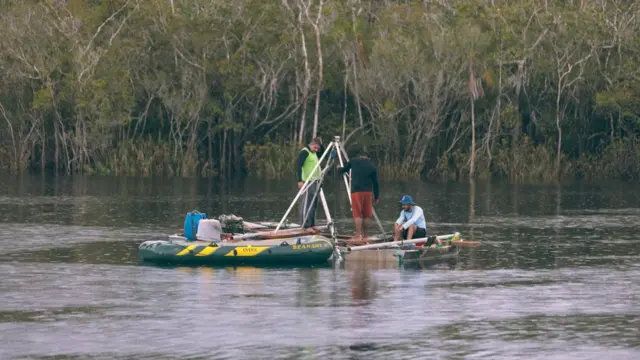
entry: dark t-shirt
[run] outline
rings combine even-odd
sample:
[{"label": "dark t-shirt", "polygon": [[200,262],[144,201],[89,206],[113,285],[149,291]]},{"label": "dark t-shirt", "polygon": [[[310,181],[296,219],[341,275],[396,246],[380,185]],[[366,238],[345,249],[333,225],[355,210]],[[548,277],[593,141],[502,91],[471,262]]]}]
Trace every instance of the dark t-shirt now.
[{"label": "dark t-shirt", "polygon": [[359,157],[353,159],[342,168],[339,169],[342,174],[351,170],[351,192],[362,192],[373,191],[375,201],[379,199],[379,186],[377,170],[371,159]]}]

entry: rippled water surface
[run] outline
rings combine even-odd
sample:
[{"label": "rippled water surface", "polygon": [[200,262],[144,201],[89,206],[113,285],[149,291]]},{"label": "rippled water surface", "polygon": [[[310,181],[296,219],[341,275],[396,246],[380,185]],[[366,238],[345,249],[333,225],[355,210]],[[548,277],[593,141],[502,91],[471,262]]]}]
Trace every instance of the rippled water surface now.
[{"label": "rippled water surface", "polygon": [[[464,248],[457,262],[419,269],[346,264],[316,268],[164,268],[138,265],[137,244],[154,235],[179,231],[186,212],[195,209],[214,215],[233,213],[252,220],[280,220],[296,191],[286,183],[243,180],[231,185],[187,180],[23,177],[1,179],[0,194],[0,359],[370,359],[640,359],[640,187],[621,184],[602,186],[574,186],[438,185],[415,183],[383,183],[383,196],[377,211],[388,229],[397,216],[397,201],[405,192],[414,196],[424,208],[432,234],[460,231],[466,238],[483,242],[479,248]],[[352,228],[345,191],[330,183],[326,189],[331,210],[344,234]]]}]

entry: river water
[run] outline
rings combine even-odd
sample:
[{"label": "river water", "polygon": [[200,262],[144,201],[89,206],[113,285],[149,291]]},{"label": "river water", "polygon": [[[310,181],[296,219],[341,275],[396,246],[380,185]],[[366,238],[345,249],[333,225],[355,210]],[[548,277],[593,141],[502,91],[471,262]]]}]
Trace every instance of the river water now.
[{"label": "river water", "polygon": [[[382,199],[376,210],[388,229],[397,216],[399,198],[406,193],[412,195],[425,210],[431,233],[461,232],[466,239],[481,241],[483,246],[463,249],[457,262],[423,269],[379,268],[364,265],[317,268],[164,268],[138,265],[136,245],[156,234],[179,232],[186,212],[196,209],[214,215],[234,213],[250,220],[279,220],[296,191],[294,183],[245,180],[228,183],[188,180],[24,176],[20,178],[3,178],[0,184],[0,359],[474,359],[640,359],[640,187],[626,184],[545,186],[511,186],[502,184],[440,185],[421,183],[382,183]],[[335,181],[327,185],[328,202],[343,234],[352,228],[344,189]]]}]

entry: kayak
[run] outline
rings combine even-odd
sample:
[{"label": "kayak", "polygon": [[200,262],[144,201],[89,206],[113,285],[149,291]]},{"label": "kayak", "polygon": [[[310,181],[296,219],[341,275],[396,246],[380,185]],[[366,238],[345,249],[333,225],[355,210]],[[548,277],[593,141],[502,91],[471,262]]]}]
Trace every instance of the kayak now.
[{"label": "kayak", "polygon": [[459,246],[454,244],[452,245],[442,246],[433,248],[417,247],[399,251],[397,255],[400,262],[404,263],[417,262],[431,262],[455,259],[457,259],[459,252]]},{"label": "kayak", "polygon": [[454,244],[437,247],[433,247],[429,248],[416,246],[403,248],[384,248],[350,252],[345,249],[341,249],[341,254],[346,264],[355,262],[385,265],[386,264],[402,264],[416,262],[436,262],[445,261],[458,258],[459,252],[459,247]]},{"label": "kayak", "polygon": [[[364,263],[370,265],[381,266],[385,268],[411,264],[428,265],[444,261],[453,260],[458,258],[460,246],[478,246],[473,242],[469,242],[460,238],[460,233],[456,233],[436,236],[432,236],[427,238],[416,239],[393,242],[378,242],[371,244],[356,246],[345,245],[344,242],[337,245],[345,264]],[[418,244],[424,244],[428,239],[431,242],[438,240],[440,244],[427,247]],[[367,239],[371,242],[371,238]]]},{"label": "kayak", "polygon": [[157,240],[148,240],[139,245],[138,252],[140,260],[145,263],[177,265],[313,265],[326,263],[333,253],[334,248],[330,240],[323,236],[310,235],[296,238],[287,238],[252,241],[226,241],[214,242],[198,240],[193,241],[175,240],[169,238]]},{"label": "kayak", "polygon": [[[455,244],[461,247],[475,247],[480,245],[480,243],[476,241],[469,241],[461,238],[461,234],[456,232],[456,233],[444,235],[438,235],[437,239],[448,244],[448,245]],[[393,241],[393,236],[389,235],[373,235],[375,236],[368,237],[366,243],[369,244],[377,244],[381,246],[385,243]],[[362,244],[362,241],[355,241],[351,239],[351,236],[338,236],[337,242],[339,246],[347,248]],[[424,243],[428,238],[421,239],[405,240],[405,243]]]}]

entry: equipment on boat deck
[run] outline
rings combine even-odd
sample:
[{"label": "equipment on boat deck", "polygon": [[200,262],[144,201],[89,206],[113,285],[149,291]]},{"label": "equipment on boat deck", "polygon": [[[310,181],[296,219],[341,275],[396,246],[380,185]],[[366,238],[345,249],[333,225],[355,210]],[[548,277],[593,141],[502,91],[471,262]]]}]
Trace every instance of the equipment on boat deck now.
[{"label": "equipment on boat deck", "polygon": [[223,231],[222,227],[219,220],[213,219],[202,219],[199,223],[197,232],[196,236],[197,240],[213,242],[217,242],[221,241],[221,235]]},{"label": "equipment on boat deck", "polygon": [[244,226],[244,222],[243,218],[232,214],[230,215],[220,215],[218,218],[221,224],[223,232],[229,234],[243,234],[245,231]]},{"label": "equipment on boat deck", "polygon": [[207,213],[201,213],[195,209],[194,211],[187,213],[185,218],[184,227],[184,236],[186,239],[191,241],[196,240],[196,235],[198,231],[199,222],[203,219],[207,218]]}]

